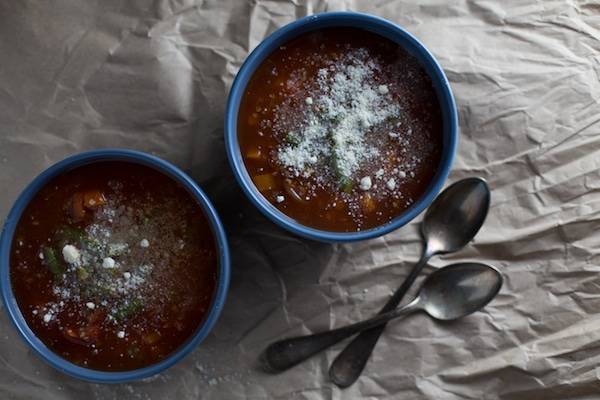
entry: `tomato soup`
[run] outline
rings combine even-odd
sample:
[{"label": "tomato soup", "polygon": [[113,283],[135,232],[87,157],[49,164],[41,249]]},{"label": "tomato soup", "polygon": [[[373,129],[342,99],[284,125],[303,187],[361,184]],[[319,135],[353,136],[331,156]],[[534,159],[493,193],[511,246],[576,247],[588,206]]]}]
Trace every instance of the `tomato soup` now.
[{"label": "tomato soup", "polygon": [[328,231],[351,232],[377,227],[390,221],[409,207],[424,193],[439,167],[442,150],[442,118],[439,103],[430,78],[417,60],[395,43],[381,36],[356,28],[328,28],[304,34],[281,46],[266,58],[256,71],[248,84],[240,105],[237,130],[241,153],[248,172],[260,193],[282,212],[306,226]]},{"label": "tomato soup", "polygon": [[201,207],[189,193],[173,179],[151,168],[132,163],[105,161],[79,167],[55,178],[37,193],[22,215],[15,232],[10,258],[11,285],[18,305],[30,328],[54,352],[73,363],[96,370],[115,371],[132,370],[153,364],[163,359],[180,346],[198,329],[210,307],[218,278],[218,260],[215,239]]}]

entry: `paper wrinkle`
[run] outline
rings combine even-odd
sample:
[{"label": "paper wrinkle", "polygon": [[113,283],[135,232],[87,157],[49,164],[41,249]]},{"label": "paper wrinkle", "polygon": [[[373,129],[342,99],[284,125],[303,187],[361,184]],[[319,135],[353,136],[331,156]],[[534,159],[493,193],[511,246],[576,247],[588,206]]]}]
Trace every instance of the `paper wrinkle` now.
[{"label": "paper wrinkle", "polygon": [[[146,151],[176,163],[198,181],[212,199],[224,221],[232,252],[232,278],[227,303],[216,327],[202,345],[174,367],[156,377],[132,384],[100,385],[77,381],[52,369],[27,348],[5,314],[0,312],[0,397],[38,399],[88,398],[93,399],[389,399],[597,399],[600,388],[597,365],[600,361],[600,233],[600,7],[592,1],[463,2],[386,0],[382,1],[162,0],[147,3],[112,0],[94,3],[59,0],[49,4],[28,0],[0,6],[0,128],[0,216],[5,217],[18,194],[41,170],[72,153],[102,147],[123,147]],[[434,269],[453,262],[478,261],[493,264],[505,274],[505,284],[499,296],[481,312],[452,323],[438,323],[421,314],[389,323],[358,383],[342,391],[328,381],[327,370],[344,343],[276,377],[258,370],[258,353],[274,340],[336,327],[375,315],[421,255],[418,219],[393,233],[367,242],[335,245],[312,242],[293,236],[266,220],[245,198],[229,169],[224,151],[223,122],[227,93],[244,58],[269,34],[295,19],[318,12],[346,9],[372,13],[397,22],[425,43],[444,68],[453,90],[459,113],[460,134],[458,151],[449,182],[475,175],[484,177],[492,189],[492,205],[485,225],[471,244],[458,253],[432,258],[419,281]]]}]

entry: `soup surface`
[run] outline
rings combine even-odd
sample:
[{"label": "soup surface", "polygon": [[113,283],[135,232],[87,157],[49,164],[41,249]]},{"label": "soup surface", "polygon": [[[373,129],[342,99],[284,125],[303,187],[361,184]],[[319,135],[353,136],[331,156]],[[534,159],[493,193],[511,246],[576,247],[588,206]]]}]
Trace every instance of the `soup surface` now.
[{"label": "soup surface", "polygon": [[241,152],[248,172],[258,190],[276,207],[290,217],[305,225],[328,231],[359,231],[385,224],[411,206],[424,192],[438,168],[442,147],[442,119],[438,101],[430,78],[417,60],[392,41],[375,34],[357,28],[330,28],[301,35],[275,50],[257,69],[248,84],[240,106],[237,129]]},{"label": "soup surface", "polygon": [[98,162],[77,168],[57,177],[38,192],[23,214],[16,229],[10,257],[12,287],[18,304],[29,326],[50,349],[71,362],[94,369],[111,371],[128,370],[144,367],[163,359],[186,341],[200,325],[211,303],[216,284],[218,260],[213,234],[200,206],[186,190],[169,177],[148,167],[126,162]]}]

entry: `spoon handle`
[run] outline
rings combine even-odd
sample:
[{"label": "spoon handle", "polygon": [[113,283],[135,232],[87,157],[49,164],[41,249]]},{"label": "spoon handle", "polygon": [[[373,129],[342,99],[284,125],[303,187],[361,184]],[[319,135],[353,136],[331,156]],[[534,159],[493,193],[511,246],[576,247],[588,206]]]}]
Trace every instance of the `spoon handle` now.
[{"label": "spoon handle", "polygon": [[[352,340],[336,358],[330,368],[329,373],[330,379],[338,386],[344,388],[349,386],[357,380],[365,366],[381,334],[385,328],[385,325],[380,325],[368,330],[361,332],[356,338]],[[397,307],[423,268],[434,253],[426,247],[422,257],[412,269],[410,273],[403,283],[380,311],[379,315],[389,312]]]},{"label": "spoon handle", "polygon": [[389,320],[412,313],[418,309],[419,298],[417,297],[410,303],[403,307],[396,309],[384,314],[380,314],[370,319],[339,328],[310,335],[281,340],[269,345],[261,355],[260,359],[263,369],[269,372],[282,372],[307,359],[313,355],[345,338],[363,330],[372,328],[379,325],[387,323]]}]

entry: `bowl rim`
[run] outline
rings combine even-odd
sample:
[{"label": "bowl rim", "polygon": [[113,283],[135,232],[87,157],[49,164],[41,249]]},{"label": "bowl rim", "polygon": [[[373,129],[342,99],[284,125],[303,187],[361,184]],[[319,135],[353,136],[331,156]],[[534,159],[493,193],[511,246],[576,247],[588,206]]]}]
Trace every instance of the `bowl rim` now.
[{"label": "bowl rim", "polygon": [[[224,127],[227,156],[235,177],[242,190],[248,198],[266,217],[279,226],[304,238],[327,242],[350,242],[369,239],[381,236],[399,228],[418,216],[433,200],[442,188],[449,174],[456,151],[458,136],[458,119],[456,105],[448,80],[438,62],[430,52],[418,39],[395,23],[373,15],[347,11],[322,13],[301,18],[278,29],[262,41],[250,54],[243,63],[234,80],[227,101]],[[247,84],[256,69],[275,48],[301,34],[317,29],[338,26],[347,26],[370,30],[395,42],[415,56],[427,71],[434,84],[444,119],[444,138],[442,156],[436,173],[430,182],[424,194],[406,210],[389,222],[367,230],[352,232],[338,232],[321,230],[304,225],[280,211],[267,200],[255,187],[246,169],[240,152],[237,135],[237,121],[239,106]]]},{"label": "bowl rim", "polygon": [[[192,351],[201,342],[205,339],[215,324],[224,306],[230,278],[230,260],[229,247],[224,228],[215,209],[207,196],[191,178],[177,167],[169,162],[152,155],[139,151],[115,148],[90,151],[72,155],[48,167],[31,182],[18,197],[6,218],[0,238],[0,289],[5,307],[13,324],[26,343],[45,361],[57,370],[76,378],[99,383],[122,383],[146,378],[159,373],[172,366]],[[194,333],[178,348],[163,360],[146,367],[125,371],[101,371],[79,366],[61,357],[46,346],[28,326],[18,305],[12,290],[10,278],[10,251],[16,227],[24,210],[40,189],[56,176],[81,166],[102,161],[121,161],[135,163],[152,168],[168,176],[183,186],[200,205],[211,226],[219,255],[218,278],[210,310]]]}]

